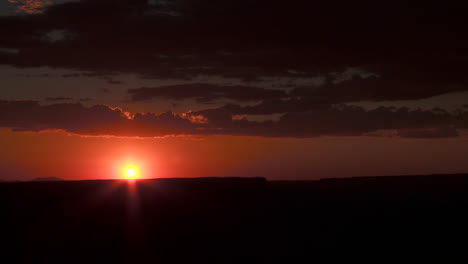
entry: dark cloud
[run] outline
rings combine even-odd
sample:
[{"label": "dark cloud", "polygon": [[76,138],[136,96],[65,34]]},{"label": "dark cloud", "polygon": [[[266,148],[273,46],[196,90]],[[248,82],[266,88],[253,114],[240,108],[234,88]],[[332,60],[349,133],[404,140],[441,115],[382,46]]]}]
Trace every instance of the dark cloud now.
[{"label": "dark cloud", "polygon": [[0,126],[10,128],[15,131],[34,131],[53,130],[57,129],[84,135],[104,135],[127,136],[139,136],[146,137],[163,136],[177,134],[192,134],[193,132],[190,121],[172,113],[165,113],[158,115],[150,113],[146,114],[137,114],[131,118],[129,114],[118,108],[113,108],[102,105],[97,105],[90,107],[85,107],[79,103],[67,104],[41,105],[35,101],[0,101]]},{"label": "dark cloud", "polygon": [[46,100],[44,101],[68,101],[73,100],[73,98],[67,97],[48,97],[44,99]]},{"label": "dark cloud", "polygon": [[458,130],[453,127],[436,127],[434,128],[429,128],[407,129],[402,129],[398,130],[398,136],[402,137],[411,138],[441,138],[458,137],[459,135]]},{"label": "dark cloud", "polygon": [[46,97],[44,100],[44,101],[49,102],[69,101],[71,101],[75,100],[81,102],[86,102],[94,100],[93,98],[88,98],[90,97],[76,99],[69,97]]},{"label": "dark cloud", "polygon": [[317,109],[325,107],[329,107],[329,103],[319,99],[313,98],[291,98],[287,99],[277,99],[265,100],[255,105],[247,106],[243,106],[232,104],[225,105],[223,108],[229,111],[234,114],[239,115],[267,115],[279,113],[298,112],[303,112],[308,111],[313,109]]},{"label": "dark cloud", "polygon": [[107,79],[107,83],[109,84],[116,85],[124,84],[122,83],[124,82],[116,80],[112,79]]},{"label": "dark cloud", "polygon": [[345,136],[356,136],[365,135],[377,130],[398,130],[398,135],[402,137],[450,137],[457,136],[456,128],[468,128],[468,113],[463,111],[452,113],[441,111],[410,110],[406,108],[381,107],[373,110],[367,111],[360,107],[343,105],[324,107],[302,112],[284,114],[278,121],[249,121],[242,116],[238,117],[225,108],[217,108],[185,113],[180,115],[169,112],[160,114],[150,113],[139,113],[132,116],[121,109],[100,105],[85,107],[80,104],[64,104],[42,105],[34,101],[0,101],[0,126],[10,128],[16,131],[37,131],[57,129],[84,135],[105,135],[150,137],[174,135],[210,135],[215,134],[272,137],[313,137],[326,135]]},{"label": "dark cloud", "polygon": [[106,71],[100,71],[98,72],[93,72],[75,73],[65,74],[61,75],[61,77],[65,78],[69,78],[88,77],[100,77],[106,79],[110,79],[111,76],[113,76],[117,75],[117,73]]},{"label": "dark cloud", "polygon": [[[194,98],[201,102],[208,102],[223,98],[233,99],[239,101],[262,101],[260,104],[237,109],[238,114],[265,114],[306,111],[317,106],[362,101],[374,101],[415,100],[450,93],[464,91],[468,86],[468,81],[458,81],[454,78],[447,78],[448,81],[439,81],[421,76],[417,81],[415,76],[394,76],[388,75],[378,76],[372,75],[364,77],[353,75],[351,79],[337,82],[331,77],[327,78],[326,82],[320,85],[296,87],[290,91],[244,86],[227,86],[199,83],[146,88],[130,89],[129,93],[133,101],[140,101],[158,97],[176,100]],[[236,106],[227,106],[233,108]]]},{"label": "dark cloud", "polygon": [[48,0],[7,0],[11,3],[12,3],[16,4],[19,11],[29,14],[37,14],[43,12],[43,11],[48,5],[52,4],[52,1]]},{"label": "dark cloud", "polygon": [[[462,77],[464,69],[460,68],[446,68],[451,66],[440,65],[427,70],[427,67],[421,65],[418,69],[408,69],[406,65],[401,65],[397,71],[387,68],[381,68],[376,72],[379,72],[379,76],[372,75],[364,78],[355,74],[350,80],[334,83],[330,77],[324,85],[316,87],[297,87],[291,92],[291,96],[305,98],[314,98],[323,102],[332,103],[339,103],[359,101],[381,101],[404,100],[416,100],[454,92],[465,91],[468,89],[468,79]],[[434,76],[430,76],[435,72],[439,72]]]},{"label": "dark cloud", "polygon": [[200,102],[210,102],[215,100],[225,98],[240,101],[260,101],[264,99],[279,98],[286,97],[286,92],[281,90],[268,89],[255,87],[237,85],[229,86],[225,86],[203,83],[195,83],[191,84],[186,84],[163,86],[152,88],[145,87],[136,89],[131,89],[128,91],[131,96],[132,101],[138,101],[147,100],[158,97],[163,98],[176,100],[189,99],[195,99]]},{"label": "dark cloud", "polygon": [[[342,136],[362,136],[380,130],[399,130],[399,137],[411,137],[412,133],[420,132],[421,138],[424,132],[426,137],[451,137],[457,135],[452,131],[458,128],[465,128],[468,123],[467,112],[451,113],[435,109],[431,111],[417,110],[411,110],[405,108],[382,107],[367,111],[361,107],[344,105],[330,106],[323,105],[306,111],[290,112],[285,114],[277,121],[252,122],[245,119],[233,120],[234,113],[227,108],[209,109],[189,113],[201,119],[206,116],[206,125],[227,134],[236,135],[250,135],[270,137],[311,137],[327,135]],[[442,129],[450,126],[451,134],[448,129]]]},{"label": "dark cloud", "polygon": [[41,105],[35,101],[0,101],[0,120],[1,126],[10,128],[20,131],[38,131],[50,129],[61,129],[72,132],[79,133],[88,133],[92,134],[101,133],[106,133],[108,128],[126,121],[124,114],[120,109],[112,109],[105,106],[97,105],[87,109],[80,104],[67,104]]},{"label": "dark cloud", "polygon": [[[210,1],[204,0],[153,1],[141,0],[84,0],[48,6],[42,14],[30,16],[0,17],[0,48],[18,51],[14,53],[0,52],[0,63],[20,67],[50,66],[96,72],[137,73],[145,77],[187,79],[206,74],[240,78],[247,81],[256,80],[263,76],[280,76],[299,77],[325,75],[352,67],[361,67],[376,73],[378,77],[354,80],[340,84],[327,85],[317,90],[313,87],[299,88],[293,94],[340,102],[355,100],[391,100],[414,99],[467,89],[468,36],[465,27],[468,21],[465,3],[444,3],[437,1],[426,1],[422,4],[399,0],[386,3],[371,1],[345,2],[336,0],[307,1],[297,0],[288,1],[270,0],[251,1],[243,0]],[[67,37],[44,41],[52,32],[64,32]]]},{"label": "dark cloud", "polygon": [[325,106],[304,112],[291,112],[284,115],[276,122],[265,122],[271,126],[268,130],[262,132],[272,136],[310,137],[313,136],[330,135],[343,136],[359,136],[376,130],[395,129],[403,129],[430,128],[449,125],[456,122],[456,117],[448,113],[442,114],[431,111],[411,110],[404,108],[399,109],[383,107],[367,111],[360,107],[343,105],[339,106]]},{"label": "dark cloud", "polygon": [[[364,135],[380,130],[396,130],[399,137],[421,138],[457,136],[457,129],[468,128],[468,114],[463,110],[452,112],[436,109],[429,111],[381,107],[370,111],[344,103],[361,101],[413,100],[468,90],[468,37],[465,26],[468,22],[465,7],[436,1],[427,1],[423,4],[397,0],[387,4],[374,1],[293,1],[265,0],[256,1],[236,0],[214,1],[200,0],[154,1],[140,0],[84,0],[41,7],[42,15],[0,17],[0,64],[21,67],[39,67],[66,68],[79,72],[62,75],[66,78],[98,77],[107,80],[109,84],[120,84],[116,76],[123,73],[135,73],[144,78],[187,80],[206,75],[240,78],[246,85],[195,83],[133,89],[128,90],[132,102],[160,98],[172,100],[194,99],[201,103],[214,103],[221,99],[258,103],[246,106],[231,104],[218,108],[197,110],[180,115],[172,113],[154,114],[137,114],[131,118],[123,110],[102,105],[89,107],[78,104],[41,105],[37,102],[0,102],[0,126],[25,131],[39,131],[47,129],[62,129],[76,134],[130,136],[203,135],[217,134],[274,137],[310,137],[326,135]],[[322,77],[327,80],[321,85],[305,85],[292,81],[288,91],[256,87],[252,82],[261,82],[263,77],[288,78],[303,78]],[[282,114],[277,121],[250,121],[244,116]],[[356,73],[343,79],[342,73],[351,68],[373,74],[365,75]],[[110,93],[109,88],[102,88],[101,92]],[[58,97],[47,101],[59,101]]]}]

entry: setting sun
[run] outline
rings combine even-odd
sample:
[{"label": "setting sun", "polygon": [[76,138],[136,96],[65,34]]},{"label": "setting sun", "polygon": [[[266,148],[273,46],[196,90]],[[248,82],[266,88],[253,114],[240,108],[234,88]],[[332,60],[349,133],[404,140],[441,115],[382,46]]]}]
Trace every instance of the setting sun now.
[{"label": "setting sun", "polygon": [[127,177],[132,178],[136,175],[136,171],[134,169],[130,168],[128,169],[127,169],[125,173]]},{"label": "setting sun", "polygon": [[123,168],[123,174],[124,178],[130,179],[134,179],[138,178],[139,174],[137,168],[130,166]]}]

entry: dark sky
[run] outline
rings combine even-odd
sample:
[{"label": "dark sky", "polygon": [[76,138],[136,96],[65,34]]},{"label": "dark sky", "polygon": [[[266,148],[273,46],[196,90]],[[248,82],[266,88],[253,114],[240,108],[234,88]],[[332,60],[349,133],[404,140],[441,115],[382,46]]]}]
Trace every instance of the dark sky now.
[{"label": "dark sky", "polygon": [[[117,144],[136,146],[135,140],[144,140],[156,149],[162,144],[166,153],[173,143],[175,154],[188,158],[200,151],[198,166],[171,176],[250,175],[268,176],[279,170],[268,168],[281,161],[282,174],[273,178],[311,178],[339,176],[456,172],[468,170],[462,159],[468,153],[465,149],[468,120],[468,43],[466,5],[447,1],[426,1],[422,3],[403,1],[264,1],[225,0],[221,1],[195,0],[112,0],[40,1],[2,0],[0,7],[0,133],[12,140],[0,155],[9,158],[0,165],[0,172],[29,170],[25,174],[58,174],[50,161],[39,158],[46,132],[49,146],[76,145],[85,138],[107,143],[102,148],[112,148]],[[130,147],[123,155],[162,164],[162,158],[155,158],[151,149]],[[49,155],[73,156],[73,166],[80,166],[81,156],[72,155],[72,149],[65,147]],[[230,162],[219,166],[221,170],[207,170],[213,163],[213,154]],[[261,153],[253,157],[235,155],[234,142],[240,147],[240,153]],[[367,168],[356,164],[353,156],[362,156]],[[71,178],[107,177],[96,173],[89,176],[71,176]],[[205,150],[211,146],[220,149],[218,154]],[[409,145],[414,145],[411,157],[406,157]],[[401,164],[402,157],[409,158],[408,165]],[[92,151],[91,147],[83,147],[83,153]],[[31,141],[30,145],[21,143],[27,139]],[[375,163],[379,156],[385,161]],[[67,173],[64,165],[61,174]]]}]

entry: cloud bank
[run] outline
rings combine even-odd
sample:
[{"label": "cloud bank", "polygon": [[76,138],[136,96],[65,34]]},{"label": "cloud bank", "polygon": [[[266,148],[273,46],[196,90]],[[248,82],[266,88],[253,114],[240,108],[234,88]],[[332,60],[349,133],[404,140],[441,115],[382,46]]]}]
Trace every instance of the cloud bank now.
[{"label": "cloud bank", "polygon": [[[183,114],[165,113],[138,113],[131,118],[123,110],[102,105],[86,107],[80,104],[64,104],[42,105],[37,102],[2,101],[0,126],[25,131],[39,131],[47,129],[60,129],[79,134],[128,136],[205,135],[219,134],[276,137],[311,137],[325,135],[368,135],[380,130],[394,130],[399,137],[455,137],[458,130],[466,127],[466,111],[448,112],[441,109],[421,110],[382,107],[371,110],[346,105],[358,101],[380,102],[384,101],[415,100],[468,90],[468,37],[465,26],[468,22],[464,6],[456,4],[442,4],[438,1],[427,1],[423,4],[397,0],[390,3],[363,1],[345,3],[337,0],[301,1],[261,0],[257,1],[237,0],[214,1],[202,0],[149,1],[145,0],[84,0],[47,5],[47,1],[14,1],[34,15],[0,17],[0,64],[21,68],[38,67],[62,68],[87,72],[91,76],[115,76],[126,73],[132,73],[144,78],[180,80],[182,84],[146,87],[126,87],[131,103],[161,98],[173,101],[192,99],[200,103],[223,102],[226,98],[234,103],[211,109],[197,109]],[[268,78],[274,80],[294,79],[287,87],[270,87],[261,82]],[[248,116],[281,115],[280,120],[252,121]],[[237,84],[192,81],[201,76],[208,80],[235,79]],[[309,78],[323,78],[322,84],[305,84],[298,81]],[[67,98],[51,97],[45,100],[54,103]],[[79,79],[85,75],[63,75]],[[119,87],[126,84],[109,81]]]},{"label": "cloud bank", "polygon": [[275,137],[290,137],[301,138],[323,136],[355,136],[368,135],[373,132],[381,130],[395,130],[400,137],[421,138],[458,137],[457,129],[463,129],[468,128],[468,112],[461,111],[454,113],[447,112],[436,109],[432,111],[412,110],[405,108],[387,108],[383,107],[367,111],[360,107],[341,105],[313,109],[304,112],[286,113],[278,121],[249,121],[244,117],[236,118],[232,112],[225,108],[216,108],[178,114],[169,112],[157,114],[153,113],[139,113],[131,115],[121,109],[102,105],[86,107],[78,103],[72,104],[64,104],[42,105],[34,101],[0,101],[0,126],[12,129],[14,131],[29,131],[62,130],[72,133],[83,135],[103,135],[141,137],[156,137],[180,135],[225,135]]},{"label": "cloud bank", "polygon": [[[355,78],[343,84],[329,83],[319,89],[315,87],[297,87],[293,95],[314,97],[335,102],[355,100],[394,100],[417,99],[451,92],[468,90],[468,78],[466,74],[468,37],[465,27],[468,22],[464,7],[454,3],[444,5],[436,1],[427,1],[423,4],[397,0],[390,3],[363,1],[345,3],[335,0],[301,1],[262,0],[258,1],[236,0],[214,1],[202,0],[154,1],[140,0],[85,0],[47,5],[48,1],[31,1],[9,0],[19,3],[29,12],[44,11],[36,16],[0,17],[0,49],[19,52],[0,52],[0,64],[18,67],[36,67],[47,66],[95,72],[135,73],[148,78],[171,78],[185,80],[201,75],[230,77],[250,81],[265,77],[283,77],[298,78],[322,76],[329,78],[354,66],[374,74],[372,78]],[[177,97],[182,91],[193,92],[189,87],[177,86],[146,90],[132,90],[134,99],[139,100],[147,96]],[[233,91],[224,91],[212,87],[206,88],[209,95],[218,92],[224,96],[242,99]],[[261,97],[264,91],[251,86],[251,93]],[[199,96],[201,100],[214,98]],[[268,93],[264,99],[272,99]]]}]

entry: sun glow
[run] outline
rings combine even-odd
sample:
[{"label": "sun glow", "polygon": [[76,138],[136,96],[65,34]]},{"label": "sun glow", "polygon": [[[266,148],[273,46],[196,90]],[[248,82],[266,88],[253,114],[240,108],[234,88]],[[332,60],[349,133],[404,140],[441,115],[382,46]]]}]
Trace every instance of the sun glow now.
[{"label": "sun glow", "polygon": [[126,166],[123,170],[123,174],[124,178],[129,179],[137,179],[139,176],[139,172],[137,168],[133,166]]},{"label": "sun glow", "polygon": [[136,171],[134,169],[130,168],[125,171],[127,172],[125,172],[127,177],[132,178],[136,175]]}]

